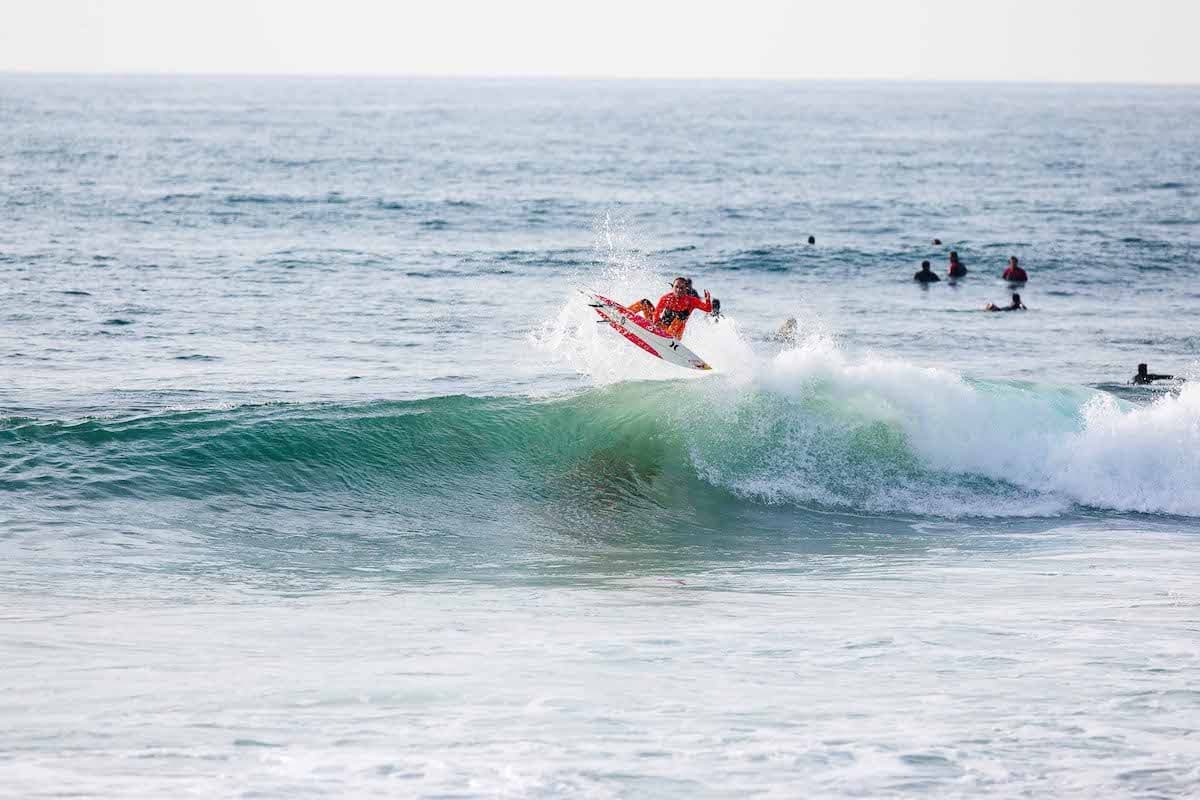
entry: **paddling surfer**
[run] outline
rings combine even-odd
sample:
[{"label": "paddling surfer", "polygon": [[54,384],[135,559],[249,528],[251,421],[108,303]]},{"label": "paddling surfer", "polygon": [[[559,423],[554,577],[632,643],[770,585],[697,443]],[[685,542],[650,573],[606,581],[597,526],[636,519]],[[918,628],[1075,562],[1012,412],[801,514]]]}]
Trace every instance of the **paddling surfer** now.
[{"label": "paddling surfer", "polygon": [[1019,293],[1013,293],[1010,305],[1003,307],[990,303],[985,306],[984,310],[993,312],[1004,311],[1027,310],[1022,301]]},{"label": "paddling surfer", "polygon": [[1148,385],[1157,380],[1173,380],[1174,375],[1148,373],[1148,364],[1140,362],[1137,366],[1137,372],[1130,382],[1135,385]]}]

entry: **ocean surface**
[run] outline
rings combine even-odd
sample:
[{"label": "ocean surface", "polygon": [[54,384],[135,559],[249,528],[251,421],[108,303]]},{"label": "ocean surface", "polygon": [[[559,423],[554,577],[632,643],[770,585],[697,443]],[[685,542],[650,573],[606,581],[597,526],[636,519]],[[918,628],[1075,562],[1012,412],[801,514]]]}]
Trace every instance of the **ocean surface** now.
[{"label": "ocean surface", "polygon": [[[1,77],[0,104],[0,795],[15,797],[932,797],[1179,798],[1200,796],[1200,383],[1200,88],[936,84]],[[658,363],[600,324],[577,290],[590,287],[627,302],[664,293],[677,273],[722,299],[723,318],[694,317],[683,341],[716,367],[704,375]],[[1010,254],[1030,272],[1023,313],[987,314],[1013,291],[999,276]],[[967,278],[921,287],[910,278],[924,258],[944,275],[950,249],[970,268]],[[1179,379],[1145,388],[1127,385],[1139,361]],[[774,336],[786,318],[798,320],[794,337]]]}]

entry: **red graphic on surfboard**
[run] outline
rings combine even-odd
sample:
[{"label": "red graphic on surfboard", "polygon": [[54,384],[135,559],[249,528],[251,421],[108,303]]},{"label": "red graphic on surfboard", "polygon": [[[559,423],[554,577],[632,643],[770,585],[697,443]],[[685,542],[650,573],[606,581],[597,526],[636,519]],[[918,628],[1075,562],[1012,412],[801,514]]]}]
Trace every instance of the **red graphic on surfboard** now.
[{"label": "red graphic on surfboard", "polygon": [[589,305],[594,308],[600,317],[625,338],[649,354],[680,367],[703,370],[712,370],[711,366],[660,327],[647,320],[630,309],[608,298],[593,292],[585,291],[590,300]]}]

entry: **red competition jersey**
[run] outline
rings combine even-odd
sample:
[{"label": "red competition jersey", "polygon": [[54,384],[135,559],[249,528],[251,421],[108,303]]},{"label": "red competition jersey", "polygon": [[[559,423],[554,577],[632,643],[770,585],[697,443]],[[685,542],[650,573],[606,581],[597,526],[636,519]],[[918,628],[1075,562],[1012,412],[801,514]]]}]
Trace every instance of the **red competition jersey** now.
[{"label": "red competition jersey", "polygon": [[711,302],[694,296],[686,294],[680,297],[670,292],[661,297],[656,306],[654,314],[655,322],[661,322],[665,310],[671,312],[670,317],[680,316],[685,318],[693,310],[700,310],[708,313],[712,311]]},{"label": "red competition jersey", "polygon": [[1016,282],[1023,282],[1028,280],[1027,274],[1023,268],[1017,267],[1008,267],[1001,277],[1005,280]]}]

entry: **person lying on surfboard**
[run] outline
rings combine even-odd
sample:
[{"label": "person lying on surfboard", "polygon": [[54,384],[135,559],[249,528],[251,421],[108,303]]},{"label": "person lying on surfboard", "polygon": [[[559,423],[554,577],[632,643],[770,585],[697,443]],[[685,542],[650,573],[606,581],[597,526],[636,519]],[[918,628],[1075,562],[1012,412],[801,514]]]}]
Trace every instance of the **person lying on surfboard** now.
[{"label": "person lying on surfboard", "polygon": [[641,313],[645,318],[665,329],[671,337],[677,340],[681,339],[689,316],[694,309],[710,313],[714,311],[714,305],[710,293],[706,290],[702,301],[692,287],[690,280],[684,277],[676,277],[673,282],[671,291],[661,297],[656,306],[652,306],[649,300],[644,298],[628,306],[631,310]]}]

